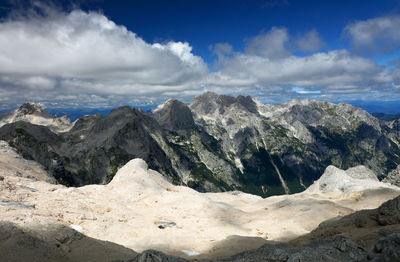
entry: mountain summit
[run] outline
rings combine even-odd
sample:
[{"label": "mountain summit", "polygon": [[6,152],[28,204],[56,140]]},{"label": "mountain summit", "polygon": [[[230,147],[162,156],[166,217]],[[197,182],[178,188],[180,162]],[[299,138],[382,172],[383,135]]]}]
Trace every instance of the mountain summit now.
[{"label": "mountain summit", "polygon": [[17,111],[18,114],[23,115],[34,115],[41,116],[44,118],[52,118],[53,116],[48,112],[44,109],[43,109],[41,104],[33,103],[29,102],[21,105]]},{"label": "mountain summit", "polygon": [[46,126],[56,133],[61,132],[65,132],[69,130],[72,126],[71,122],[67,116],[65,116],[58,118],[52,115],[46,110],[42,106],[41,104],[29,102],[21,105],[18,109],[11,112],[0,115],[0,127],[6,124],[13,123],[20,121],[27,122],[37,125]]}]

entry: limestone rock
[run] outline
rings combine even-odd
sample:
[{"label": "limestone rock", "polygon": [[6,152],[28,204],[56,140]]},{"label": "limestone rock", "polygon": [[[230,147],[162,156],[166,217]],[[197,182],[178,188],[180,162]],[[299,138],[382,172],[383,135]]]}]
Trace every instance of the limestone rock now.
[{"label": "limestone rock", "polygon": [[[0,220],[10,221],[19,225],[51,223],[62,224],[90,237],[113,242],[139,252],[150,249],[156,249],[170,255],[186,258],[207,259],[222,259],[247,250],[257,248],[269,241],[290,241],[313,230],[322,222],[340,215],[346,215],[362,209],[378,208],[382,203],[399,195],[400,188],[378,181],[365,169],[360,167],[346,171],[328,168],[329,179],[339,178],[349,183],[344,192],[335,186],[330,190],[305,191],[301,193],[263,198],[241,192],[209,193],[200,193],[188,187],[173,185],[160,173],[150,169],[146,162],[140,159],[133,159],[117,171],[111,182],[106,185],[91,185],[80,187],[67,187],[29,179],[23,176],[5,175],[0,184]],[[389,211],[397,204],[390,204],[388,209],[382,208],[379,217],[372,221],[376,225],[385,223],[389,226],[396,226],[396,212]],[[323,175],[320,180],[327,181]]]}]

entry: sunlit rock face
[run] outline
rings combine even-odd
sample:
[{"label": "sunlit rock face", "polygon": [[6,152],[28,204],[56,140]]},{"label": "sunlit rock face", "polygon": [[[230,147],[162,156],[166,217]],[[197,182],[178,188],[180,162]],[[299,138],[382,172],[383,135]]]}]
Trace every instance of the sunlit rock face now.
[{"label": "sunlit rock face", "polygon": [[107,116],[95,115],[82,117],[65,129],[51,125],[55,120],[37,106],[22,106],[19,111],[28,116],[39,114],[41,119],[47,119],[48,124],[42,125],[30,117],[21,118],[22,121],[9,121],[16,112],[3,115],[2,119],[8,119],[8,124],[0,127],[0,137],[18,150],[24,157],[35,160],[48,169],[50,174],[61,183],[74,186],[109,182],[119,168],[133,158],[139,157],[145,160],[151,168],[159,172],[176,185],[186,185],[200,192],[216,192],[238,190],[262,196],[266,196],[301,192],[318,179],[329,164],[344,169],[362,164],[372,170],[379,179],[383,178],[400,163],[400,137],[396,120],[385,121],[377,119],[363,110],[344,103],[338,104],[307,100],[296,100],[278,105],[265,105],[250,96],[230,97],[207,92],[195,98],[190,105],[176,100],[169,100],[149,114],[141,110],[124,107],[114,110]]},{"label": "sunlit rock face", "polygon": [[144,160],[134,159],[121,167],[108,185],[90,185],[77,188],[51,184],[33,179],[10,175],[4,175],[0,181],[0,220],[13,222],[21,226],[50,223],[64,224],[90,237],[113,242],[139,252],[149,249],[156,249],[170,254],[188,257],[194,254],[197,258],[217,257],[228,257],[236,253],[261,246],[268,240],[289,241],[312,231],[322,222],[337,216],[347,215],[359,210],[376,208],[384,202],[399,195],[400,189],[387,183],[379,182],[370,170],[360,166],[343,171],[334,167],[328,167],[324,174],[308,189],[302,193],[265,198],[236,191],[219,193],[200,193],[188,187],[173,185],[160,173],[150,169]]},{"label": "sunlit rock face", "polygon": [[49,127],[52,131],[57,133],[69,131],[72,127],[73,124],[70,122],[69,118],[65,116],[58,118],[52,115],[47,111],[39,104],[33,103],[25,103],[17,109],[11,112],[0,115],[0,127],[6,124],[13,123],[20,121],[28,122],[37,125],[45,126]]}]

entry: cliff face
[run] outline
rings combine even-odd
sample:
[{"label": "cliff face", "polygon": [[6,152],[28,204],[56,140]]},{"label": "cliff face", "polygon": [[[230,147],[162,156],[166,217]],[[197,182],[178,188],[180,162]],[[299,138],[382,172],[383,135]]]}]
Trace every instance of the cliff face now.
[{"label": "cliff face", "polygon": [[[221,96],[211,92],[196,97],[190,105],[174,100],[170,100],[160,106],[151,114],[127,107],[123,107],[113,111],[105,118],[100,115],[86,116],[79,119],[67,130],[55,129],[50,123],[41,125],[29,118],[17,118],[23,121],[9,121],[0,128],[0,139],[6,140],[25,157],[35,160],[46,167],[58,181],[67,185],[79,185],[109,182],[118,168],[133,158],[139,157],[145,160],[151,168],[157,170],[175,184],[185,184],[199,191],[224,191],[236,189],[263,196],[299,192],[303,190],[321,175],[327,166],[332,165],[344,169],[358,165],[364,165],[372,170],[378,178],[382,179],[400,163],[400,140],[398,120],[385,121],[377,119],[361,109],[342,103],[337,105],[331,103],[305,100],[301,101],[294,100],[280,105],[263,105],[254,98],[241,96],[237,97]],[[9,119],[9,115],[3,115],[0,119]]]},{"label": "cliff face", "polygon": [[[3,126],[0,131],[0,136],[7,141],[21,153],[24,157],[35,160],[45,166],[54,177],[61,183],[67,185],[79,185],[108,182],[119,168],[134,157],[140,157],[147,161],[151,167],[161,171],[173,182],[180,183],[180,179],[169,158],[166,154],[169,148],[165,132],[152,117],[138,110],[127,107],[122,107],[113,111],[105,118],[100,115],[89,116],[83,117],[76,122],[70,131],[61,133],[53,133],[48,127],[36,125],[26,122],[20,121]],[[173,154],[173,148],[169,154]]]}]

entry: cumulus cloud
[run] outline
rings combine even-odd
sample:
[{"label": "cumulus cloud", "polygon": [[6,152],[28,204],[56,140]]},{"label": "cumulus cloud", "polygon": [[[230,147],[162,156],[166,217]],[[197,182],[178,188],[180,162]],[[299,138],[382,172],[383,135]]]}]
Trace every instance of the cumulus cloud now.
[{"label": "cumulus cloud", "polygon": [[117,25],[102,14],[76,10],[69,13],[55,12],[40,16],[17,17],[19,18],[0,22],[0,85],[19,89],[54,90],[58,92],[67,92],[116,94],[142,94],[190,88],[193,83],[203,78],[208,72],[208,68],[201,58],[192,54],[192,47],[187,43],[173,41],[164,44],[156,43],[151,45],[123,26]]},{"label": "cumulus cloud", "polygon": [[313,29],[312,30],[299,37],[296,41],[296,44],[299,49],[304,52],[313,52],[318,51],[327,44],[321,39],[321,38],[317,30]]},{"label": "cumulus cloud", "polygon": [[247,46],[244,53],[251,55],[255,55],[271,59],[288,57],[291,53],[286,49],[286,45],[289,39],[289,34],[285,28],[281,28],[273,27],[269,32],[263,33],[252,38],[248,40]]},{"label": "cumulus cloud", "polygon": [[[287,29],[274,27],[269,31],[252,38],[248,41],[244,52],[240,53],[230,50],[230,56],[222,55],[217,63],[219,71],[210,73],[205,84],[217,90],[227,90],[231,93],[243,93],[263,97],[264,101],[272,99],[283,100],[298,97],[316,98],[329,100],[346,99],[351,99],[370,96],[371,97],[377,96],[377,91],[381,95],[389,95],[394,99],[400,98],[400,91],[395,88],[399,83],[398,70],[390,70],[383,66],[378,65],[375,61],[350,52],[346,49],[314,53],[326,44],[320,37],[318,32],[314,29],[299,37],[294,38],[289,35]],[[306,52],[312,52],[309,56],[298,56],[290,52],[287,46]],[[288,42],[292,39],[292,43]]]},{"label": "cumulus cloud", "polygon": [[[209,78],[210,84],[217,86],[234,86],[242,88],[252,86],[248,89],[258,93],[261,90],[274,93],[277,86],[281,87],[280,92],[288,92],[293,91],[293,86],[300,88],[317,88],[324,93],[355,93],[379,89],[384,85],[393,82],[393,75],[384,68],[377,65],[374,61],[354,55],[345,50],[333,50],[335,51],[317,53],[303,57],[292,56],[280,59],[272,59],[265,57],[245,54],[241,54],[229,59],[223,60],[223,67],[220,71],[215,73]],[[304,94],[307,92],[300,92]]]},{"label": "cumulus cloud", "polygon": [[374,52],[378,51],[389,52],[397,50],[400,46],[400,16],[384,16],[386,17],[381,17],[369,19],[364,21],[357,21],[350,24],[345,27],[344,31],[347,36],[351,39],[353,46],[357,51],[368,52]]}]

